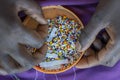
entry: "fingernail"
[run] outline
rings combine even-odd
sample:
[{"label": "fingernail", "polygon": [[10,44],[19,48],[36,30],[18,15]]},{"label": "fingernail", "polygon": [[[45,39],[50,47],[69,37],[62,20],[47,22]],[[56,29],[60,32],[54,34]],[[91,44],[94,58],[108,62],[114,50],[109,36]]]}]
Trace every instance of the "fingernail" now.
[{"label": "fingernail", "polygon": [[41,17],[41,23],[43,24],[47,24],[47,20],[46,22],[45,18]]}]

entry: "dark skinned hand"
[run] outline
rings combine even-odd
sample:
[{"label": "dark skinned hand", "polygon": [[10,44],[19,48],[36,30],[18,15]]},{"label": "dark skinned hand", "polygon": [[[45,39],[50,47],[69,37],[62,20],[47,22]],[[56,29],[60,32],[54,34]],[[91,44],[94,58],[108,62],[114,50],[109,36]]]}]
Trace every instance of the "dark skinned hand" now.
[{"label": "dark skinned hand", "polygon": [[[0,74],[2,74],[2,75],[15,73],[27,70],[31,68],[38,63],[43,59],[45,54],[41,54],[41,53],[34,55],[31,54],[27,52],[25,47],[22,45],[28,45],[32,47],[39,48],[41,47],[41,49],[45,46],[42,46],[44,42],[47,35],[47,29],[48,27],[46,25],[47,23],[42,15],[42,13],[40,7],[32,0],[1,0],[0,3],[0,38]],[[38,28],[39,32],[34,31],[36,30],[31,30],[24,27],[24,26],[20,20],[18,16],[18,12],[20,11],[24,11],[25,13],[33,18],[41,24],[43,26],[39,26]]]},{"label": "dark skinned hand", "polygon": [[86,52],[90,54],[95,53],[89,49],[88,49],[91,45],[92,44],[96,45],[94,44],[98,43],[99,45],[97,46],[100,46],[101,42],[98,40],[96,40],[96,37],[99,32],[103,29],[107,29],[106,30],[110,38],[110,41],[109,39],[108,44],[97,53],[97,59],[95,55],[89,56],[88,54],[86,58],[85,57],[81,59],[81,60],[77,65],[76,67],[81,68],[88,68],[93,67],[98,65],[102,65],[111,67],[113,66],[119,61],[120,57],[120,27],[120,0],[100,0],[99,4],[98,5],[95,13],[92,18],[88,24],[82,31],[81,35],[79,39],[80,39],[80,42],[82,47],[81,51],[83,51],[87,50]]}]

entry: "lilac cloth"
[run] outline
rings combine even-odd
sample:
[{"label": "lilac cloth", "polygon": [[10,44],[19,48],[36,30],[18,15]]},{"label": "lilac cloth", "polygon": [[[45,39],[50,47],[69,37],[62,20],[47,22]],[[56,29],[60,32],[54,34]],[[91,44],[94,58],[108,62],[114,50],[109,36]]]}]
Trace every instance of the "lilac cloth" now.
[{"label": "lilac cloth", "polygon": [[[71,69],[65,72],[58,74],[52,74],[54,75],[46,74],[42,73],[37,71],[33,69],[32,69],[28,71],[17,74],[4,76],[0,76],[0,80],[120,80],[119,77],[120,79],[120,62],[118,62],[115,66],[111,68],[102,66],[97,66],[92,68],[84,69],[77,69],[74,67]],[[98,0],[63,0],[65,1],[61,0],[45,0],[40,2],[38,1],[40,5],[44,6],[49,5],[62,5],[67,8],[71,10],[77,15],[78,15],[80,19],[81,19],[84,24],[85,25],[86,25],[91,17],[95,10],[95,8],[97,4]]]}]

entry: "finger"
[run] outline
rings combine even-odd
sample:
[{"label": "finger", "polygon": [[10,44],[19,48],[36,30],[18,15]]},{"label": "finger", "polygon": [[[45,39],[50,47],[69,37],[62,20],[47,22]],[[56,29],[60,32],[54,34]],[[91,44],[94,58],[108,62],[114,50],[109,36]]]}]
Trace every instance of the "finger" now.
[{"label": "finger", "polygon": [[89,68],[99,64],[99,62],[97,58],[96,59],[95,51],[89,48],[85,53],[84,57],[82,57],[82,58],[76,66],[78,68],[84,69],[85,68]]},{"label": "finger", "polygon": [[103,45],[102,41],[99,39],[97,37],[93,43],[93,45],[96,51],[98,51],[102,49]]},{"label": "finger", "polygon": [[45,39],[47,37],[48,33],[48,25],[38,25],[37,29],[35,30],[41,35],[42,39]]},{"label": "finger", "polygon": [[[100,27],[102,26],[98,27],[97,26],[92,24],[88,24],[81,32],[81,34],[79,38],[79,41],[81,45],[81,51],[84,51],[88,49],[95,39],[97,35],[103,28]],[[96,28],[91,28],[94,26]]]},{"label": "finger", "polygon": [[2,66],[6,73],[7,74],[15,73],[16,71],[17,70],[22,66],[14,60],[10,55],[3,55],[5,56],[1,57],[1,62]]},{"label": "finger", "polygon": [[99,64],[98,50],[99,52],[101,50],[103,46],[101,40],[97,38],[96,38],[91,47],[92,48],[88,48],[84,55],[84,58],[83,56],[82,61],[81,59],[77,66],[79,68],[87,68],[95,66]]},{"label": "finger", "polygon": [[16,4],[18,10],[21,11],[19,10],[24,10],[26,14],[27,14],[33,18],[41,24],[47,24],[47,23],[42,14],[42,12],[40,6],[35,3],[34,0],[18,0]]},{"label": "finger", "polygon": [[90,56],[95,55],[95,51],[91,48],[88,48],[85,52],[83,57],[86,57]]},{"label": "finger", "polygon": [[[27,31],[29,30],[24,30],[24,33],[21,34],[21,36],[25,37],[21,39],[23,40],[20,40],[20,43],[24,44],[29,45],[32,47],[39,48],[43,45],[44,42],[46,37],[47,37],[47,29],[48,31],[47,27],[48,29],[47,23],[43,17],[40,7],[32,0],[18,0],[17,2],[16,0],[16,5],[18,10],[21,11],[19,10],[23,10],[29,15],[33,18],[40,23],[41,26],[38,27],[37,30],[38,28],[38,33],[34,31],[29,31],[31,30]],[[23,26],[22,24],[21,26]]]},{"label": "finger", "polygon": [[[28,53],[29,52],[25,49],[27,48],[23,45],[19,45],[19,49],[14,51],[16,52],[12,54],[9,55],[14,59],[23,67],[29,69],[33,67],[35,65],[39,63],[44,59],[45,55],[45,53],[41,52],[34,54],[30,53],[32,54]],[[43,45],[42,50],[45,51],[44,49],[48,47],[44,46]],[[41,48],[40,49],[41,51]]]},{"label": "finger", "polygon": [[[114,41],[111,40],[109,40],[108,44],[106,45],[106,47],[104,48],[99,52],[98,57],[100,57],[100,65],[109,66],[109,67],[113,67],[119,59],[120,56],[119,56],[119,54],[117,54],[119,50],[118,46],[117,46],[117,44],[114,44]],[[116,54],[117,54],[117,55]]]},{"label": "finger", "polygon": [[44,60],[46,53],[47,49],[47,45],[44,44],[41,48],[37,49],[35,53],[31,54],[36,58],[41,59],[40,61]]},{"label": "finger", "polygon": [[[103,29],[109,26],[110,24],[111,23],[107,20],[108,18],[109,17],[105,16],[101,13],[104,13],[100,11],[102,10],[98,11],[93,15],[93,16],[87,26],[81,31],[81,35],[79,39],[80,43],[81,43],[82,51],[86,51],[85,50],[89,48],[87,47],[91,47],[90,46],[95,39],[96,35]],[[107,15],[106,13],[105,15]]]},{"label": "finger", "polygon": [[[79,68],[88,68],[99,65],[109,66],[110,67],[114,66],[119,59],[120,56],[113,54],[115,53],[119,53],[117,52],[118,50],[118,46],[116,45],[115,47],[114,41],[110,40],[109,41],[105,47],[104,49],[103,47],[101,51],[100,49],[98,53],[95,53],[92,55],[88,55],[88,52],[90,54],[94,52],[88,49],[86,53],[84,54],[88,56],[87,57],[83,57],[77,65],[76,67]],[[96,55],[93,55],[96,54],[97,54],[97,58]]]},{"label": "finger", "polygon": [[[30,60],[28,59],[30,63],[32,61],[32,65],[35,65],[41,62],[45,59],[46,51],[47,51],[47,45],[45,45],[45,44],[40,48],[35,51],[35,53],[28,53],[29,51],[26,50],[26,47],[24,47],[24,45],[23,46],[22,45],[20,51],[23,50],[25,52],[26,55],[28,54],[28,55],[31,55],[29,56]],[[26,54],[27,53],[27,54]]]},{"label": "finger", "polygon": [[[18,36],[19,34],[18,38],[18,42],[22,44],[28,45],[35,48],[39,48],[44,44],[45,38],[43,38],[43,35],[42,35],[37,32],[36,31],[25,28],[22,24],[18,23],[18,26],[21,26],[19,28],[20,30],[18,32]],[[46,34],[47,33],[41,32],[42,34]],[[45,35],[44,37],[46,37]]]},{"label": "finger", "polygon": [[[38,33],[41,39],[41,41],[43,41],[44,42],[45,41],[48,34],[48,25],[44,24],[45,25],[41,24],[38,24],[38,21],[37,23],[32,19],[29,17],[26,19],[28,21],[25,21],[24,26],[28,28],[28,29],[32,29],[36,31],[37,33],[37,35]],[[42,42],[40,43],[43,44]],[[32,26],[31,24],[32,22]],[[31,45],[31,42],[30,43]]]},{"label": "finger", "polygon": [[102,37],[101,39],[104,44],[106,44],[109,40],[110,37],[109,36],[107,33],[108,32],[103,32]]},{"label": "finger", "polygon": [[1,62],[2,67],[0,67],[0,74],[5,75],[16,73],[24,71],[30,69],[22,66],[14,59],[9,55],[6,55],[0,59],[2,63]]}]

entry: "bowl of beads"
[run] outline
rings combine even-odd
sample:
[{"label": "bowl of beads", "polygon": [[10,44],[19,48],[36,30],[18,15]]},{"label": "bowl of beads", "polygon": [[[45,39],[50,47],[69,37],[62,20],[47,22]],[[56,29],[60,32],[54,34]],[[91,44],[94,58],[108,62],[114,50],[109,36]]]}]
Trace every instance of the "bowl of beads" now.
[{"label": "bowl of beads", "polygon": [[[48,48],[46,52],[46,55],[43,61],[34,67],[38,71],[50,74],[54,74],[63,72],[69,69],[78,63],[82,56],[84,54],[80,52],[80,43],[78,42],[78,38],[80,35],[80,31],[83,27],[83,25],[81,21],[74,13],[67,9],[61,6],[47,6],[42,8],[44,16],[48,22],[49,29],[48,30],[48,36],[45,43],[46,44]],[[24,22],[25,24],[30,26],[31,24],[35,26],[33,27],[36,27],[38,23],[33,20],[33,19],[29,17],[27,18],[26,18]],[[33,48],[34,52],[38,49]]]}]

